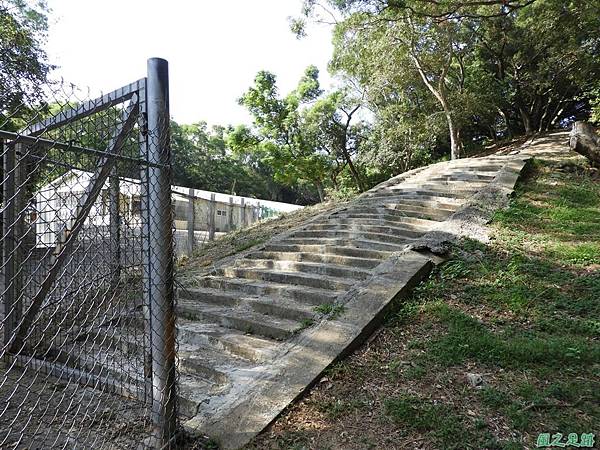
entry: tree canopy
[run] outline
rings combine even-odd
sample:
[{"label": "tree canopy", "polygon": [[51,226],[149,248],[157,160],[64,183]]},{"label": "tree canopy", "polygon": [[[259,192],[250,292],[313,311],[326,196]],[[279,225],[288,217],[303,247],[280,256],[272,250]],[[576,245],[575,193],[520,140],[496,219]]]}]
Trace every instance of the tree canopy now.
[{"label": "tree canopy", "polygon": [[46,39],[47,23],[47,9],[44,1],[36,2],[34,6],[22,0],[4,0],[0,5],[0,114],[5,116],[9,110],[13,113],[40,96],[41,92],[40,86],[46,81],[46,77],[51,67],[47,62],[43,45]]},{"label": "tree canopy", "polygon": [[[238,101],[251,113],[253,123],[210,127],[203,121],[191,124],[171,124],[175,183],[203,189],[305,204],[361,192],[398,173],[441,159],[468,156],[493,143],[519,136],[553,129],[583,119],[600,122],[600,0],[305,0],[300,17],[292,21],[292,30],[301,38],[309,21],[331,23],[334,50],[328,68],[338,81],[334,89],[324,90],[319,81],[319,70],[311,65],[300,75],[296,87],[286,94],[280,91],[276,74],[261,70]],[[43,48],[47,30],[45,1],[33,3],[22,0],[5,0],[0,6],[0,114],[15,126],[28,105],[37,104],[51,66],[47,61]]]},{"label": "tree canopy", "polygon": [[[293,23],[294,32],[303,34],[303,21],[336,19],[334,30],[334,52],[330,66],[334,73],[353,80],[365,91],[366,104],[375,114],[373,139],[380,155],[370,155],[370,161],[392,162],[400,170],[447,151],[453,157],[461,157],[465,151],[486,141],[519,134],[548,130],[565,122],[590,115],[598,97],[597,89],[600,72],[600,5],[599,1],[571,0],[498,1],[494,0],[332,0],[326,1],[306,0],[302,19]],[[322,10],[330,13],[323,19]]]}]

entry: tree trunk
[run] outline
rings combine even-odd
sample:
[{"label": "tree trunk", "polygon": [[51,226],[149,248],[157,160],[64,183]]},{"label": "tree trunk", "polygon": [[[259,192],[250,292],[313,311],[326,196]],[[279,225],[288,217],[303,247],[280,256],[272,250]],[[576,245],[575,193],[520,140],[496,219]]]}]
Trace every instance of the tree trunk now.
[{"label": "tree trunk", "polygon": [[457,127],[449,111],[447,111],[446,114],[448,125],[450,137],[451,155],[451,159],[457,159],[461,157],[463,148],[462,142],[460,138],[460,131]]},{"label": "tree trunk", "polygon": [[519,110],[525,131],[526,134],[533,134],[534,131],[531,116],[528,111],[521,107],[518,107]]},{"label": "tree trunk", "polygon": [[503,119],[505,124],[507,136],[511,140],[513,136],[513,131],[511,127],[511,123],[509,122],[508,115],[501,108],[497,108],[500,115]]},{"label": "tree trunk", "polygon": [[411,56],[420,75],[425,85],[439,102],[443,109],[447,119],[449,129],[451,148],[451,158],[456,159],[461,157],[463,146],[460,137],[460,131],[454,122],[451,113],[451,109],[447,99],[445,80],[446,75],[453,59],[453,52],[450,50],[447,61],[439,77],[437,88],[431,83],[427,76],[419,59],[415,53],[411,53]]},{"label": "tree trunk", "polygon": [[574,122],[570,135],[570,145],[571,149],[587,158],[594,167],[600,168],[600,137],[596,132],[593,126],[586,122]]},{"label": "tree trunk", "polygon": [[325,196],[323,186],[320,180],[315,181],[315,183],[317,189],[320,201],[320,202],[324,202],[325,200]]},{"label": "tree trunk", "polygon": [[347,151],[344,151],[344,155],[350,171],[358,188],[361,193],[365,191],[365,187],[360,175],[355,167],[349,154]]}]

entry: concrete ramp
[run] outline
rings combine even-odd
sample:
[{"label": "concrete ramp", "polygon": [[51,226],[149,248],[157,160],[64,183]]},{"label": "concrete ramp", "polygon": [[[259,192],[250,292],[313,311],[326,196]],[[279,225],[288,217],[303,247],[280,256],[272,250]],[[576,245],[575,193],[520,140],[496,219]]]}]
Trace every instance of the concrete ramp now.
[{"label": "concrete ramp", "polygon": [[266,243],[224,260],[209,271],[200,274],[178,292],[178,327],[181,412],[186,429],[209,435],[226,448],[238,448],[244,445],[279,415],[281,411],[305,391],[331,363],[346,355],[378,326],[391,301],[407,294],[413,286],[429,274],[435,255],[417,250],[436,248],[457,236],[477,234],[477,225],[488,221],[493,211],[507,201],[527,158],[525,153],[445,162],[408,172],[379,185],[343,207],[315,217]]}]

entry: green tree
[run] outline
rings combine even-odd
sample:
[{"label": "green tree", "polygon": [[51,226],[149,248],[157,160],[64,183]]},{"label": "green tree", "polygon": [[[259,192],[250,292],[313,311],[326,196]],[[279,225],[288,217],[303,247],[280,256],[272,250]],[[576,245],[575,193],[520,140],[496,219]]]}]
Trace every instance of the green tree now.
[{"label": "green tree", "polygon": [[[463,147],[462,128],[474,114],[481,113],[479,105],[484,104],[479,97],[480,92],[469,89],[472,49],[475,43],[465,26],[466,19],[442,20],[423,14],[417,14],[412,9],[389,4],[384,9],[370,8],[366,1],[361,3],[362,8],[356,9],[356,1],[352,8],[344,4],[340,10],[346,18],[337,24],[334,34],[334,54],[331,66],[334,71],[345,74],[359,81],[370,92],[372,101],[381,96],[382,89],[388,93],[387,104],[391,95],[401,103],[406,100],[398,97],[402,94],[415,98],[415,91],[419,92],[418,97],[422,99],[423,90],[419,84],[425,87],[425,91],[434,99],[437,109],[445,118],[448,130],[451,158],[461,157]],[[410,90],[394,94],[395,87],[389,80],[401,78],[411,80]]]},{"label": "green tree", "polygon": [[326,154],[332,163],[330,170],[330,178],[335,189],[340,188],[338,178],[343,171],[348,170],[357,190],[361,192],[365,190],[365,183],[361,174],[354,161],[367,137],[369,128],[365,122],[353,120],[361,107],[361,99],[353,99],[346,90],[338,90],[322,97],[317,100],[308,108],[303,111],[302,118],[303,127],[310,145],[321,153]]},{"label": "green tree", "polygon": [[473,31],[478,41],[477,56],[485,68],[493,77],[496,87],[502,94],[497,105],[502,115],[507,118],[509,128],[515,133],[523,130],[527,133],[546,130],[558,124],[562,120],[582,116],[589,112],[589,97],[585,95],[600,77],[600,5],[599,1],[575,0],[566,1],[554,0],[539,0],[515,14],[481,22]]},{"label": "green tree", "polygon": [[272,170],[250,152],[240,149],[250,147],[250,142],[236,143],[236,139],[241,138],[241,131],[232,127],[214,126],[209,128],[204,121],[189,125],[181,125],[173,121],[171,125],[174,183],[194,188],[279,201],[298,202],[299,196],[273,180]]},{"label": "green tree", "polygon": [[259,72],[255,78],[254,84],[240,99],[240,104],[246,106],[253,116],[256,135],[255,141],[259,143],[260,151],[265,162],[274,169],[274,179],[287,185],[310,184],[316,189],[322,202],[325,197],[325,180],[332,162],[312,144],[303,126],[301,108],[314,101],[321,93],[318,77],[318,69],[312,66],[307,68],[296,89],[283,98],[279,96],[275,75],[266,71]]},{"label": "green tree", "polygon": [[326,9],[337,19],[334,30],[334,54],[330,65],[333,70],[356,81],[366,93],[366,100],[375,117],[374,137],[380,137],[379,146],[383,154],[392,157],[390,143],[395,142],[396,151],[406,164],[430,141],[432,157],[443,142],[440,135],[423,140],[424,120],[437,134],[440,114],[445,118],[451,157],[460,157],[464,147],[502,136],[546,130],[563,122],[588,115],[595,98],[593,85],[598,76],[600,29],[597,1],[572,0],[567,2],[556,0],[434,0],[306,0],[303,18],[293,23],[293,30],[302,35],[305,20],[327,20],[317,13]]},{"label": "green tree", "polygon": [[46,15],[48,11],[44,0],[36,2],[34,6],[24,0],[5,0],[0,5],[0,115],[14,117],[23,111],[24,107],[39,99],[42,93],[40,86],[46,81],[46,77],[51,67],[46,61],[46,55],[42,47],[46,39],[47,23]]}]

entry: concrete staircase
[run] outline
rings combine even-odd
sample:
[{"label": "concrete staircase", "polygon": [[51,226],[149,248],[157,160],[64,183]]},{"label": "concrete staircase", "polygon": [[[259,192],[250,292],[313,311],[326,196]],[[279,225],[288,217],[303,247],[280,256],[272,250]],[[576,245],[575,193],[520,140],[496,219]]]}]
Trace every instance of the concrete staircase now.
[{"label": "concrete staircase", "polygon": [[511,190],[525,161],[517,156],[493,156],[441,163],[409,172],[379,185],[338,210],[317,216],[286,233],[233,257],[227,258],[210,270],[199,274],[178,292],[178,328],[181,414],[188,429],[205,433],[217,439],[226,448],[236,448],[246,443],[310,385],[328,365],[348,351],[370,333],[393,298],[406,293],[411,286],[427,274],[432,264],[429,256],[410,250],[410,244],[420,241],[431,232],[443,231],[456,212],[466,207],[481,192],[498,183]]}]

